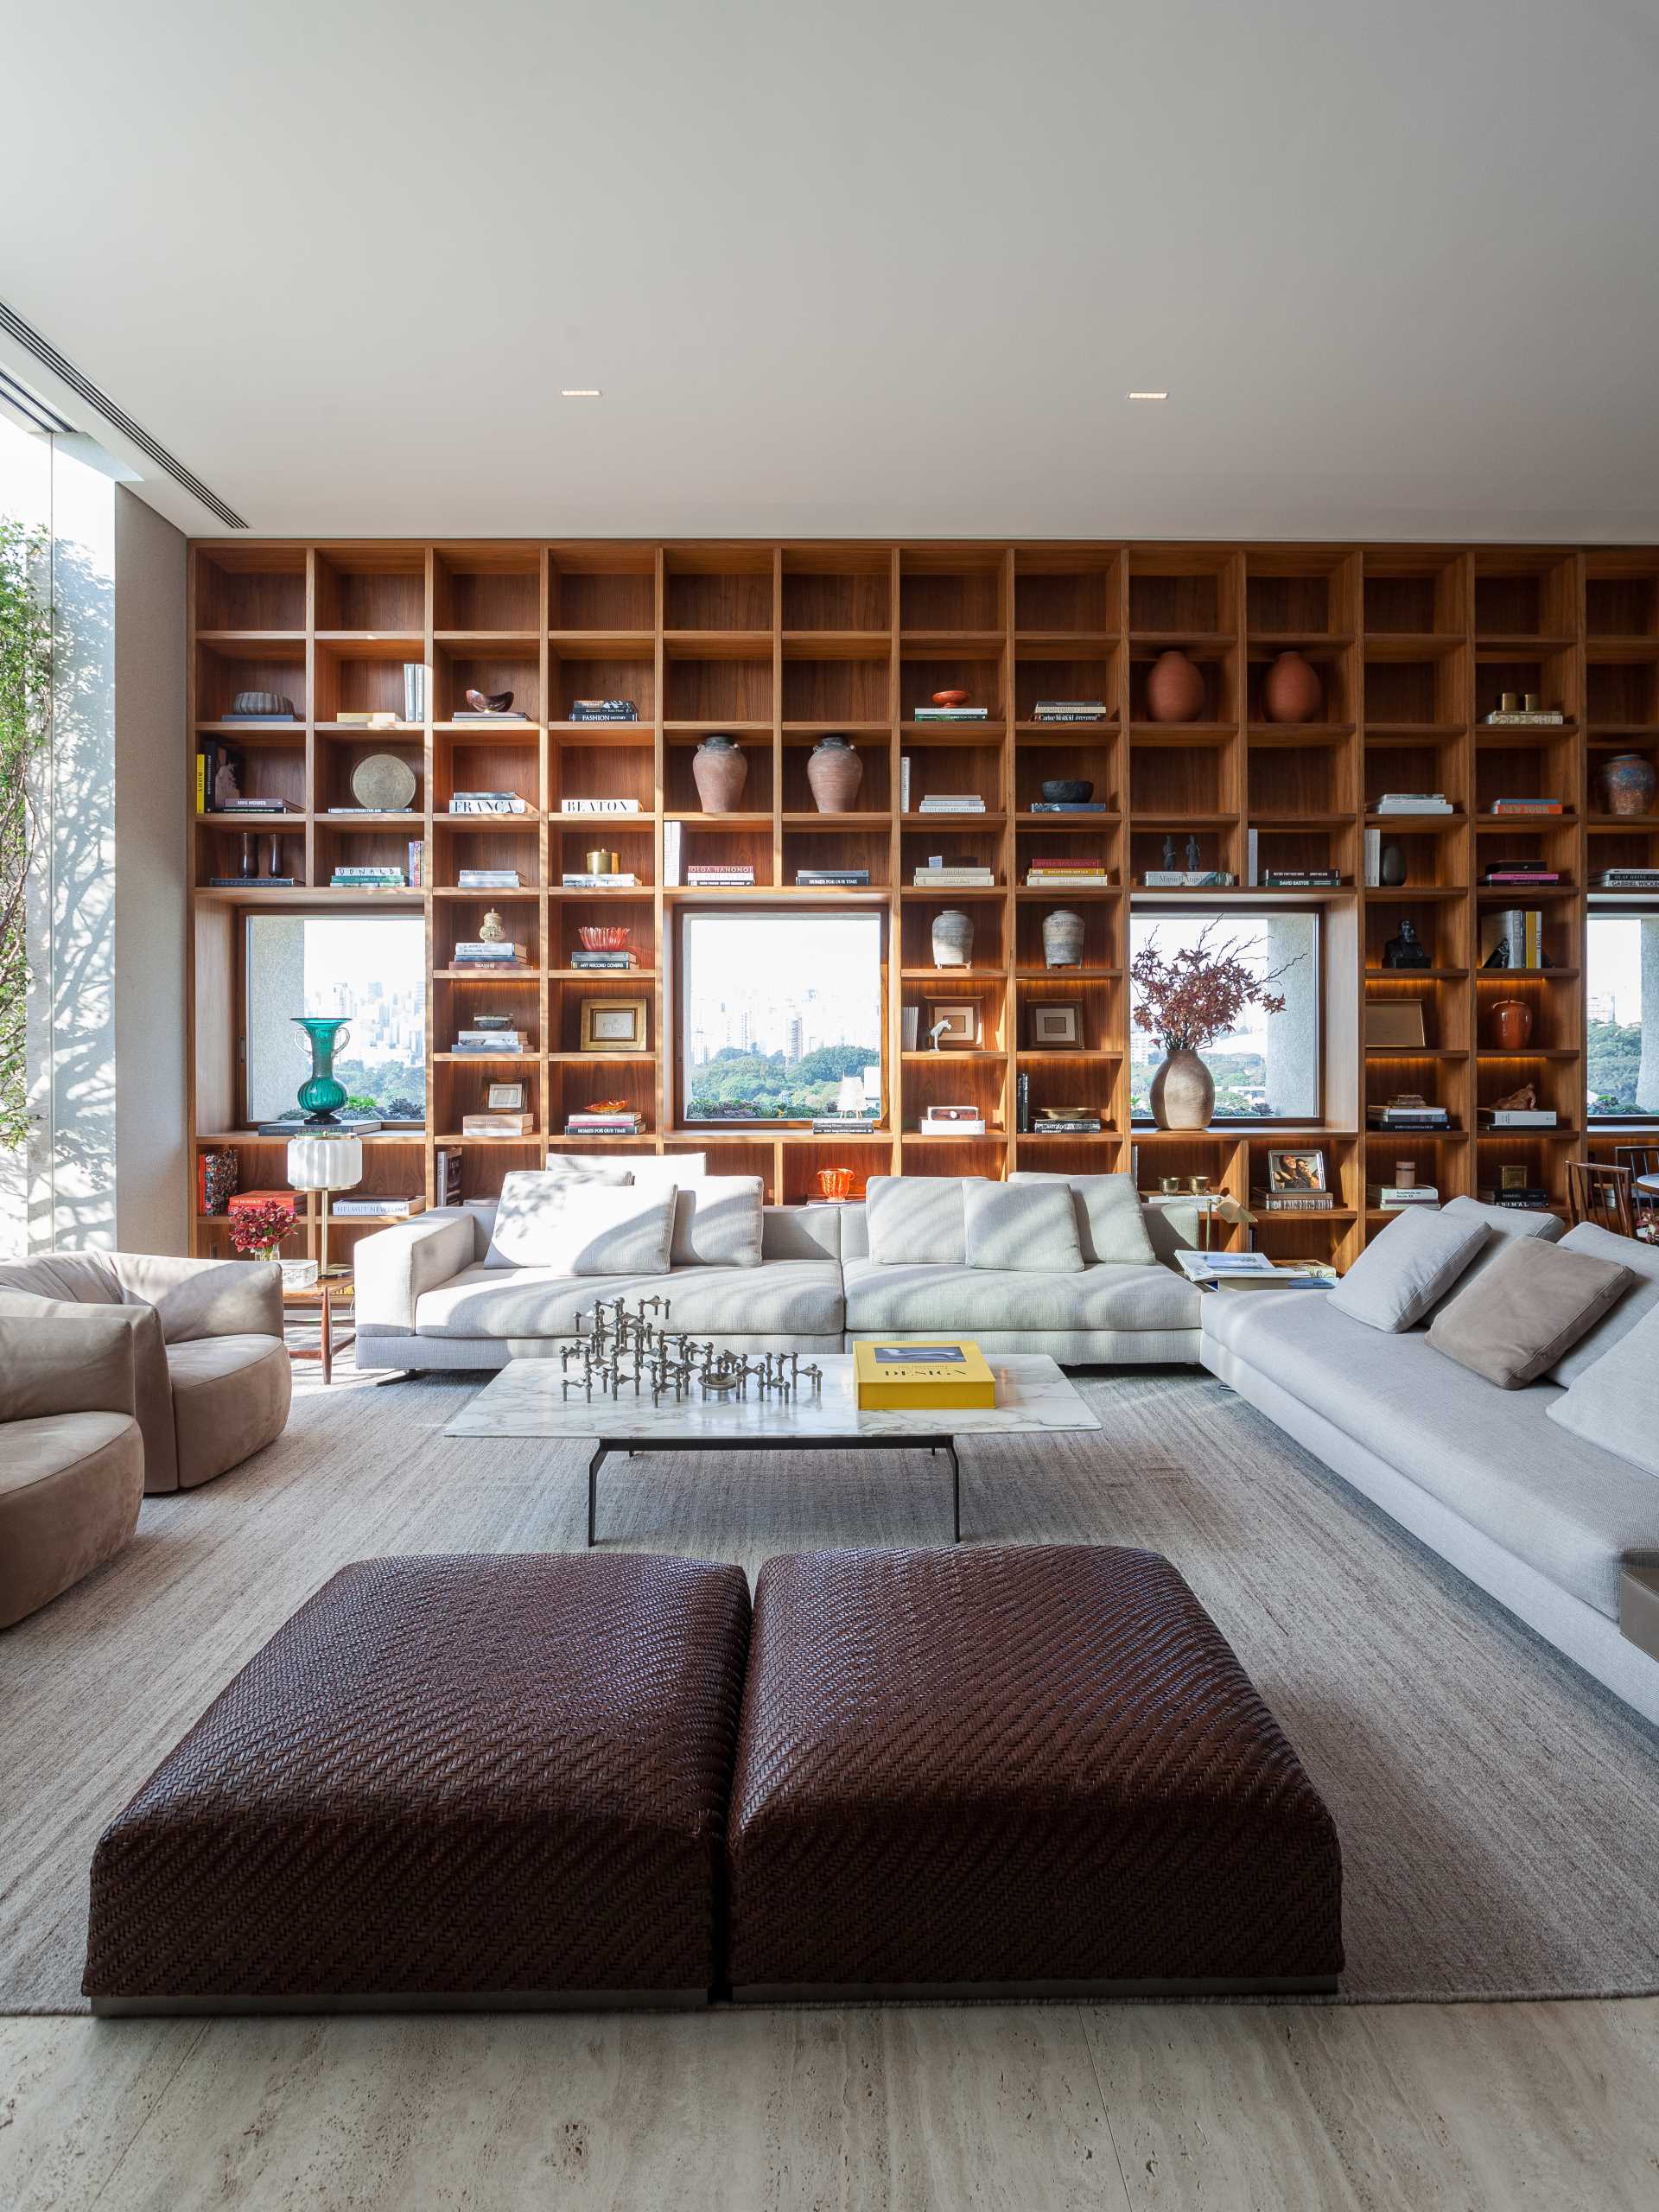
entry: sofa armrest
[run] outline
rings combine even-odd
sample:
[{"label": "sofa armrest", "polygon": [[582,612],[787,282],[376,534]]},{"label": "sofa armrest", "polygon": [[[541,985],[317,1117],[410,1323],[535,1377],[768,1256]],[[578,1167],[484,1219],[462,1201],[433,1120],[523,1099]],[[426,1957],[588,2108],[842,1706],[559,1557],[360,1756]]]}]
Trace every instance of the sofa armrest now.
[{"label": "sofa armrest", "polygon": [[153,1255],[115,1254],[111,1258],[126,1299],[156,1307],[166,1344],[224,1336],[253,1334],[281,1338],[283,1332],[281,1269],[275,1262],[198,1260]]},{"label": "sofa armrest", "polygon": [[15,1313],[0,1318],[0,1422],[86,1411],[136,1414],[135,1332],[120,1308],[63,1305],[37,1316]]},{"label": "sofa armrest", "polygon": [[442,1209],[423,1213],[405,1223],[383,1229],[359,1239],[354,1249],[355,1318],[357,1327],[413,1332],[418,1298],[471,1265],[475,1255],[474,1217],[464,1209]]}]

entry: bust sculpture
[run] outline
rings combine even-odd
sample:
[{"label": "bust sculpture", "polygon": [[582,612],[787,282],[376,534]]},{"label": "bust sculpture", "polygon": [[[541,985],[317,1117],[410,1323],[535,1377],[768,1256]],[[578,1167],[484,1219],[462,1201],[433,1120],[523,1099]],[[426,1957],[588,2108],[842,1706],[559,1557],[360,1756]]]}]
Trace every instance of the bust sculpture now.
[{"label": "bust sculpture", "polygon": [[1385,942],[1382,963],[1386,969],[1423,969],[1431,965],[1428,951],[1418,938],[1414,922],[1408,917],[1402,919],[1398,934]]}]

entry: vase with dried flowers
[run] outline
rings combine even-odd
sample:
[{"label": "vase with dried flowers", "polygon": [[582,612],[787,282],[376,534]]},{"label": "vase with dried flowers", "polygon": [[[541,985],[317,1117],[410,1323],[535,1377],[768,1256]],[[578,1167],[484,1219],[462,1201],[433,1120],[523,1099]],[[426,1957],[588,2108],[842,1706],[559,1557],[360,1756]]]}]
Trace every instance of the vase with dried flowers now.
[{"label": "vase with dried flowers", "polygon": [[270,1198],[231,1214],[229,1224],[230,1239],[236,1251],[243,1256],[266,1262],[277,1258],[283,1240],[296,1228],[295,1207],[279,1198]]},{"label": "vase with dried flowers", "polygon": [[1258,976],[1245,959],[1236,939],[1215,944],[1211,925],[1193,943],[1166,959],[1154,936],[1135,955],[1129,969],[1134,989],[1132,1020],[1138,1028],[1158,1038],[1166,1054],[1149,1087],[1153,1120],[1162,1128],[1197,1128],[1207,1126],[1214,1106],[1214,1080],[1200,1056],[1203,1047],[1233,1030],[1245,1007],[1254,1006],[1270,1014],[1284,1012],[1287,1000],[1272,988],[1285,970]]}]

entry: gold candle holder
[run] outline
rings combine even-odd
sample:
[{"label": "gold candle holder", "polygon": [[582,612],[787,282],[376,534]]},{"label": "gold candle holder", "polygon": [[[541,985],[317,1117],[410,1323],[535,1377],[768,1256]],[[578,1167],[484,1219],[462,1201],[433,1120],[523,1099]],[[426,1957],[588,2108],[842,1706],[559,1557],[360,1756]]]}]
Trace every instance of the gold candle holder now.
[{"label": "gold candle holder", "polygon": [[609,874],[620,872],[620,855],[614,851],[597,849],[588,851],[585,855],[586,872],[591,874]]}]

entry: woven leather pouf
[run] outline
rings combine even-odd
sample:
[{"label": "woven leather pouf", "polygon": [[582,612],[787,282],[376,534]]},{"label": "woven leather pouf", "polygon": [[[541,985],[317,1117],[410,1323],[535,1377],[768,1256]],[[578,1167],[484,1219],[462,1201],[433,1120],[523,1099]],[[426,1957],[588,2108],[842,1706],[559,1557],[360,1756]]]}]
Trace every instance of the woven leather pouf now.
[{"label": "woven leather pouf", "polygon": [[1141,1550],[1084,1547],[817,1554],[768,1560],[758,1582],[728,1839],[731,1983],[738,1999],[814,1995],[1150,1993],[1332,1988],[1341,1967],[1339,1846],[1328,1813],[1290,1745],[1213,1624],[1167,1560]]},{"label": "woven leather pouf", "polygon": [[750,1610],[741,1569],[652,1556],[536,1555],[387,1558],[353,1564],[333,1577],[238,1675],[104,1834],[94,1859],[86,1991],[97,2012],[456,2008],[704,2001],[717,1978],[716,1902]]}]

